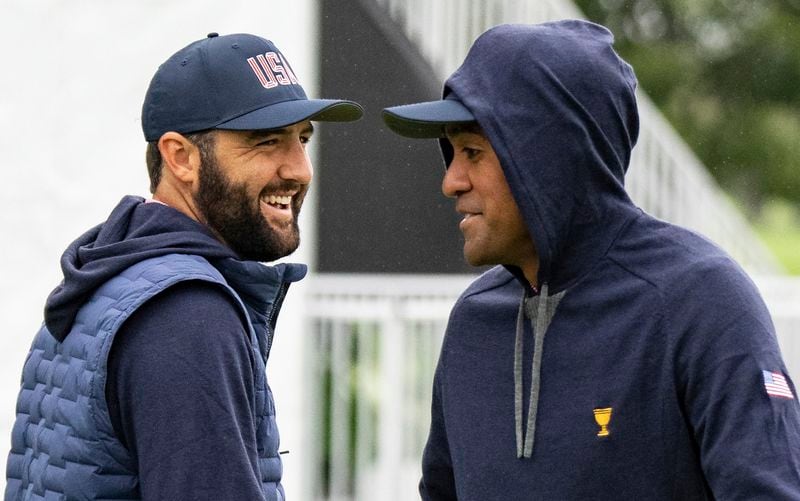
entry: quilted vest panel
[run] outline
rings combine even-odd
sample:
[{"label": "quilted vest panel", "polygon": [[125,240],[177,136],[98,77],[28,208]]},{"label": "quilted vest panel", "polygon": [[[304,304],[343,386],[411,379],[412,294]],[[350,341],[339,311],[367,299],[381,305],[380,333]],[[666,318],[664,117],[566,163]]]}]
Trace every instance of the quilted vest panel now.
[{"label": "quilted vest panel", "polygon": [[[79,312],[71,331],[63,343],[58,343],[44,326],[37,333],[23,368],[22,385],[17,402],[17,417],[12,431],[11,450],[8,458],[5,500],[54,500],[137,499],[139,495],[138,478],[133,459],[114,433],[105,398],[108,356],[115,334],[124,321],[143,303],[175,283],[185,280],[205,280],[223,285],[241,305],[247,319],[246,307],[220,273],[202,257],[172,254],[143,261],[129,268],[100,287]],[[254,381],[257,398],[257,446],[261,478],[266,500],[282,501],[285,496],[280,482],[282,467],[278,451],[279,442],[272,397],[266,381],[265,370],[258,370]],[[257,356],[253,359],[263,361],[252,325],[250,327],[251,347]]]}]

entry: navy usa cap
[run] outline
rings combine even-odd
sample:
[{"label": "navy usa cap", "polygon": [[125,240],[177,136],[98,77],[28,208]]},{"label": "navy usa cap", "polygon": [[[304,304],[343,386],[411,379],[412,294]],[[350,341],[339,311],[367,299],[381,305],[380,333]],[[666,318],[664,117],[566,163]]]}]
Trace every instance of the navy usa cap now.
[{"label": "navy usa cap", "polygon": [[142,126],[145,138],[149,142],[157,140],[166,132],[173,131],[186,134],[208,129],[251,130],[281,128],[307,119],[321,121],[353,121],[361,118],[363,111],[360,105],[352,101],[332,99],[308,99],[289,63],[271,41],[249,34],[236,34],[221,36],[211,32],[206,38],[190,44],[173,55],[159,67],[151,81],[145,97],[142,112]]},{"label": "navy usa cap", "polygon": [[470,110],[452,95],[442,100],[418,103],[385,108],[382,113],[383,119],[387,126],[399,135],[412,138],[440,138],[445,136],[445,126],[469,123],[477,121]]}]

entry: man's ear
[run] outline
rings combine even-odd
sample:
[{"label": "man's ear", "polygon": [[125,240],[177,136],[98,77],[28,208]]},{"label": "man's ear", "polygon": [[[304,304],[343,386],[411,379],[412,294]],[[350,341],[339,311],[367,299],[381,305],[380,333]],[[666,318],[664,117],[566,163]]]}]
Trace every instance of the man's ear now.
[{"label": "man's ear", "polygon": [[199,177],[199,170],[201,162],[199,148],[184,136],[176,132],[166,132],[160,138],[158,142],[158,147],[162,157],[162,169],[169,172],[175,179],[187,184],[192,184],[196,182]]}]

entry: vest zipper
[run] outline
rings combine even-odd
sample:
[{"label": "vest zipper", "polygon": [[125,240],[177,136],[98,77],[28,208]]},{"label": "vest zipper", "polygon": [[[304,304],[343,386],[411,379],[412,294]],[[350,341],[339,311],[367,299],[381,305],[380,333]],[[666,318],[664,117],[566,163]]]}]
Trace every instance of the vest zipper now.
[{"label": "vest zipper", "polygon": [[268,358],[270,353],[274,335],[275,328],[277,320],[277,315],[282,306],[284,300],[289,286],[289,282],[282,282],[267,320],[268,331],[267,333],[268,337],[265,358],[265,363]]}]

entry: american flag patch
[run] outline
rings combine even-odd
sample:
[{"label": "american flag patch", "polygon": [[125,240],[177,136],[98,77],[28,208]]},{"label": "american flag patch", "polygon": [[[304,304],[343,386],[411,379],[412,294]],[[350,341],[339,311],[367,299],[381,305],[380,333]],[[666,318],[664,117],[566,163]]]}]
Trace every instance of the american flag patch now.
[{"label": "american flag patch", "polygon": [[771,396],[779,397],[783,398],[794,399],[792,392],[788,385],[785,377],[780,373],[763,370],[762,372],[764,381],[764,386],[767,394]]}]

